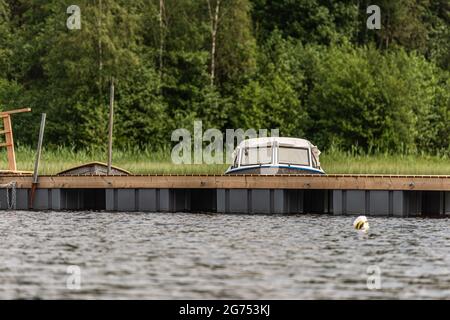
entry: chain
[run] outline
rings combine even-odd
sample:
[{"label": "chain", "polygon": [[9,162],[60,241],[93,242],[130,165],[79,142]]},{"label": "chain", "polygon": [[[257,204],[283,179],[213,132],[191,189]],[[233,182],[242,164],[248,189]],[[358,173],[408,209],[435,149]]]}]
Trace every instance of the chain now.
[{"label": "chain", "polygon": [[17,182],[13,181],[6,184],[0,185],[0,188],[5,188],[6,190],[7,209],[10,210],[16,209],[16,183]]}]

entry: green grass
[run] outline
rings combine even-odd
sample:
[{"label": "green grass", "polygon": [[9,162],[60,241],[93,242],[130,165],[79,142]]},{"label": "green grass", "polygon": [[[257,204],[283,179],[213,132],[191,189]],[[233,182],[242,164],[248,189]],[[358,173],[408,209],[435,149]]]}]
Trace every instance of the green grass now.
[{"label": "green grass", "polygon": [[393,155],[387,154],[363,155],[358,155],[342,152],[333,152],[328,154],[324,152],[321,156],[321,164],[325,171],[330,174],[334,173],[349,174],[400,174],[423,175],[450,175],[450,159],[446,156],[414,155]]},{"label": "green grass", "polygon": [[[397,174],[450,175],[450,160],[448,156],[412,155],[401,155],[379,154],[371,155],[330,150],[329,152],[324,151],[321,156],[321,164],[327,174]],[[170,162],[170,150],[155,152],[148,150],[130,150],[126,151],[114,150],[113,164],[136,174],[222,174],[229,165],[175,165]],[[39,174],[53,174],[81,164],[93,161],[106,162],[107,157],[105,152],[97,151],[75,151],[69,148],[60,148],[49,150],[43,150],[41,160]],[[35,155],[35,151],[28,147],[18,146],[16,150],[16,157],[18,170],[33,170]],[[0,169],[7,169],[7,159],[4,150],[0,154]]]},{"label": "green grass", "polygon": [[[113,150],[113,165],[127,170],[135,174],[222,174],[229,165],[175,165],[171,163],[170,150],[164,151],[153,152],[149,150],[136,150],[125,151]],[[107,153],[97,150],[90,151],[86,150],[76,151],[70,148],[59,148],[55,149],[42,151],[39,172],[41,175],[57,173],[75,166],[94,161],[107,162]],[[33,171],[36,151],[28,147],[20,146],[16,148],[16,161],[18,170],[26,170]],[[8,169],[6,153],[3,149],[0,153],[0,169]]]}]

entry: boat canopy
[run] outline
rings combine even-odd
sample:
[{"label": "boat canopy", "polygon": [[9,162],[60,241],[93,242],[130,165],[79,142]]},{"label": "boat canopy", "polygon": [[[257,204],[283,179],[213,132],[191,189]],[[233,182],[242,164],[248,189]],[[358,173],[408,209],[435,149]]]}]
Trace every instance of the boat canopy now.
[{"label": "boat canopy", "polygon": [[305,139],[285,137],[265,137],[263,138],[253,138],[242,141],[235,150],[233,154],[234,163],[230,169],[254,165],[283,165],[309,167],[321,170],[319,158],[320,152],[318,148],[309,141]]},{"label": "boat canopy", "polygon": [[296,147],[301,148],[309,148],[313,145],[307,140],[298,138],[280,137],[266,137],[262,138],[254,138],[245,140],[241,142],[238,146],[238,148],[248,147],[252,147],[273,146],[276,142],[280,146]]}]

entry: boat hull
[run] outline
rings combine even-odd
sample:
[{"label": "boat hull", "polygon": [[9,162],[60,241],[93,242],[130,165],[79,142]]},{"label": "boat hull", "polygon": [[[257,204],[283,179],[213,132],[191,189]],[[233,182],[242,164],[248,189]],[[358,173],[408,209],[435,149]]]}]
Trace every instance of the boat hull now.
[{"label": "boat hull", "polygon": [[316,169],[296,167],[278,167],[272,166],[270,167],[253,167],[245,168],[241,167],[234,169],[227,170],[226,174],[240,174],[238,175],[251,174],[258,175],[260,174],[265,175],[263,174],[276,175],[290,175],[288,174],[297,175],[301,174],[306,175],[316,174],[320,175],[324,174],[324,172]]}]

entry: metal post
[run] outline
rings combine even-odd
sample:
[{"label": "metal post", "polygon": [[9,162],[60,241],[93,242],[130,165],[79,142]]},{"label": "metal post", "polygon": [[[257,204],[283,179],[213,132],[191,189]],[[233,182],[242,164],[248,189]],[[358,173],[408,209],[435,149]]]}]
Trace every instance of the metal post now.
[{"label": "metal post", "polygon": [[111,78],[110,94],[110,98],[109,119],[109,126],[108,147],[108,163],[107,174],[109,175],[111,174],[112,160],[112,149],[113,129],[113,123],[114,103],[114,78]]},{"label": "metal post", "polygon": [[41,117],[41,121],[39,135],[38,140],[37,151],[34,168],[33,177],[33,181],[31,190],[30,203],[30,208],[33,208],[33,203],[35,191],[38,183],[38,172],[42,146],[44,132],[46,119],[46,113],[43,113]]},{"label": "metal post", "polygon": [[37,149],[37,152],[35,162],[33,179],[33,183],[37,183],[38,181],[38,171],[41,153],[42,145],[46,119],[46,113],[43,113],[41,117],[41,122],[39,134]]}]

